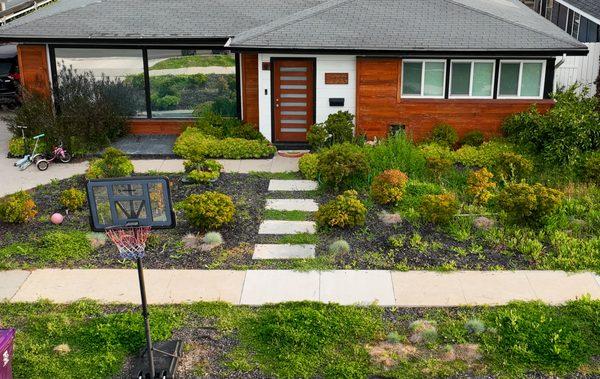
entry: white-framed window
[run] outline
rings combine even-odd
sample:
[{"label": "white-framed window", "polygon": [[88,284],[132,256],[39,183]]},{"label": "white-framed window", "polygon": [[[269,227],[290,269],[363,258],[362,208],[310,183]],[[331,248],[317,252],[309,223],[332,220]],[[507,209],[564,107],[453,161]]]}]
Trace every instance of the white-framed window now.
[{"label": "white-framed window", "polygon": [[445,98],[446,67],[446,60],[425,60],[407,59],[403,60],[402,77],[402,97],[411,98]]},{"label": "white-framed window", "polygon": [[452,60],[450,68],[450,85],[449,98],[493,98],[493,91],[495,76],[495,60]]},{"label": "white-framed window", "polygon": [[507,98],[540,99],[543,97],[544,83],[546,66],[546,62],[542,60],[537,61],[533,60],[522,61],[518,60],[502,60],[500,63],[497,98]]}]

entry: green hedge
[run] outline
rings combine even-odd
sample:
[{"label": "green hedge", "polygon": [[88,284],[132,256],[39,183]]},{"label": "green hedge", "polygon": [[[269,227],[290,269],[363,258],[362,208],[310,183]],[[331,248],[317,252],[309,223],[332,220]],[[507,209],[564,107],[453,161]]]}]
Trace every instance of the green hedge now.
[{"label": "green hedge", "polygon": [[276,152],[276,148],[267,141],[263,140],[250,140],[239,138],[230,138],[218,139],[200,132],[198,128],[192,127],[188,127],[177,139],[174,146],[174,153],[187,159],[193,159],[201,157],[212,158],[238,159],[257,158],[264,158],[269,157]]}]

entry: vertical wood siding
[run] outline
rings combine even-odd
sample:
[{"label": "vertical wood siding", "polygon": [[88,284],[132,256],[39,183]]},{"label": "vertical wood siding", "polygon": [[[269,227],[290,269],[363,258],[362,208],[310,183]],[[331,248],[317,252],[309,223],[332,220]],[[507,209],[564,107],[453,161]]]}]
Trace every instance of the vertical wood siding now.
[{"label": "vertical wood siding", "polygon": [[[555,81],[557,88],[563,87],[567,87],[575,83],[579,83],[583,85],[588,86],[591,90],[589,95],[592,96],[595,92],[595,88],[594,83],[597,78],[600,71],[600,42],[598,43],[586,43],[589,49],[589,54],[586,56],[567,56],[565,61],[556,71]],[[557,57],[557,62],[561,60],[563,57]]]},{"label": "vertical wood siding", "polygon": [[21,84],[26,90],[49,96],[50,94],[50,84],[48,62],[45,45],[18,45],[17,49],[18,53],[19,67],[21,78]]},{"label": "vertical wood siding", "polygon": [[258,130],[259,124],[259,105],[258,72],[258,54],[254,53],[241,53],[242,79],[242,121],[253,124]]}]

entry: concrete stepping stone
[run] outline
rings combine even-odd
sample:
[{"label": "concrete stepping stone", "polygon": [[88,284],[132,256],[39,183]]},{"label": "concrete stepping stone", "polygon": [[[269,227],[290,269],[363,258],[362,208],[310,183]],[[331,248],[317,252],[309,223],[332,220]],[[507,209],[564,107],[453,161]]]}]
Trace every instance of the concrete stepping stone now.
[{"label": "concrete stepping stone", "polygon": [[258,234],[284,235],[304,233],[314,234],[316,229],[315,222],[309,221],[294,221],[272,220],[264,220],[260,225]]},{"label": "concrete stepping stone", "polygon": [[266,209],[270,210],[289,211],[295,211],[316,212],[318,209],[318,204],[314,200],[310,199],[266,199]]},{"label": "concrete stepping stone", "polygon": [[309,244],[255,244],[254,253],[252,259],[300,259],[315,258],[315,245]]},{"label": "concrete stepping stone", "polygon": [[310,191],[318,189],[318,183],[314,181],[308,180],[282,180],[272,179],[269,183],[268,191]]}]

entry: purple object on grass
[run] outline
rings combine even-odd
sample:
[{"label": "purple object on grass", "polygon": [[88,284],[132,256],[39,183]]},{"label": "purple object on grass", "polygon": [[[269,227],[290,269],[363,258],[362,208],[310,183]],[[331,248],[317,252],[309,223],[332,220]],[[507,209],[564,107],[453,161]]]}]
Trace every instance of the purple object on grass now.
[{"label": "purple object on grass", "polygon": [[0,379],[13,379],[12,372],[13,346],[13,342],[15,334],[15,329],[0,329]]}]

